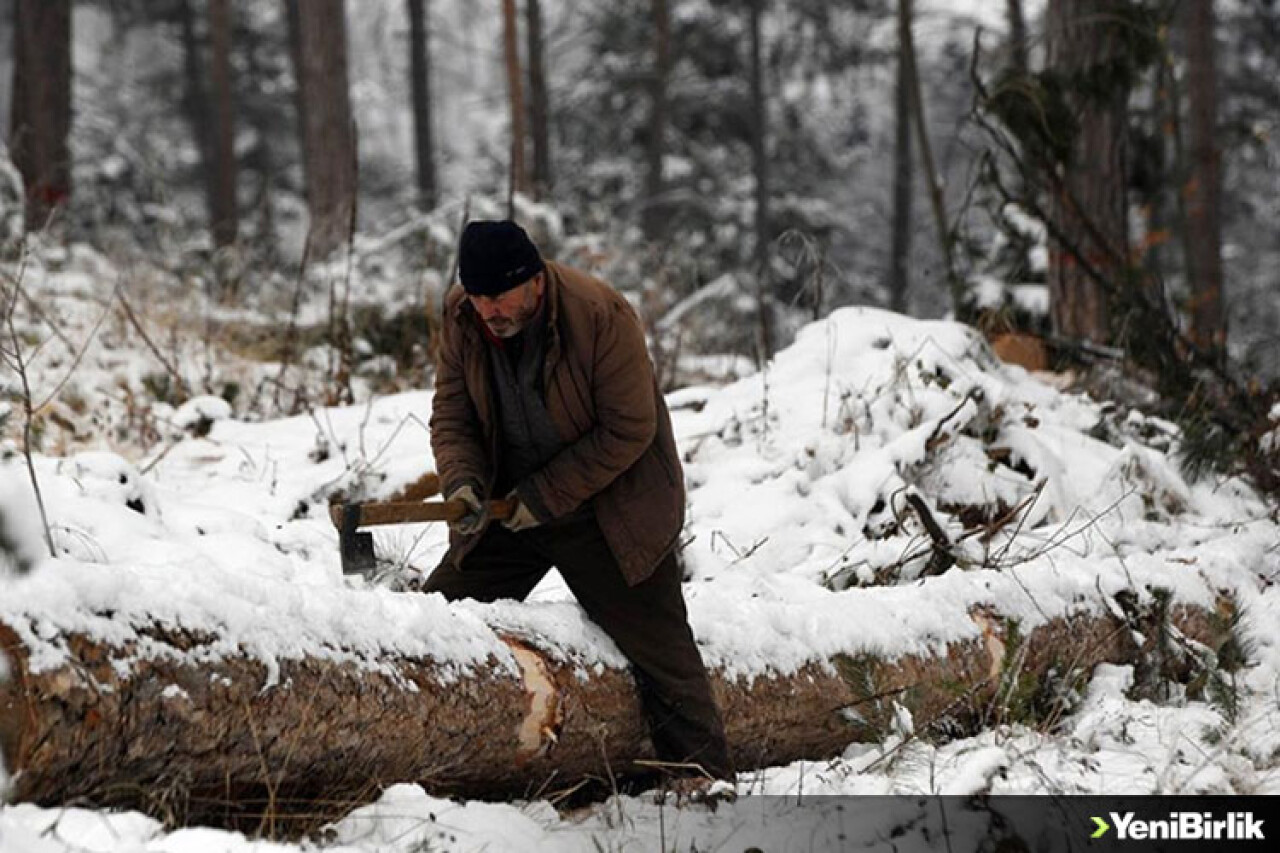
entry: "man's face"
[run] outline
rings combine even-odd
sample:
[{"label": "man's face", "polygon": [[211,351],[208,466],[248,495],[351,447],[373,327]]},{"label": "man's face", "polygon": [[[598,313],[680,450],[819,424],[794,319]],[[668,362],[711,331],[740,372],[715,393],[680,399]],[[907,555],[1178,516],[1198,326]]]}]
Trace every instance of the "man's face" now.
[{"label": "man's face", "polygon": [[527,282],[496,296],[469,295],[468,298],[490,331],[498,338],[509,338],[519,333],[536,313],[540,304],[544,288],[543,273],[539,273]]}]

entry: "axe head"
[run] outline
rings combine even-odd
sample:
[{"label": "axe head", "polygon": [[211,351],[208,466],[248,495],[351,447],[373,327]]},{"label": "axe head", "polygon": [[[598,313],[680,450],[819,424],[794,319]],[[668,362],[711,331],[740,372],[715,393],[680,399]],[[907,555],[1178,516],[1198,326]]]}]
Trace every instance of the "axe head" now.
[{"label": "axe head", "polygon": [[376,567],[376,559],[374,554],[372,533],[359,531],[361,504],[345,504],[342,509],[342,522],[339,528],[341,564],[344,574],[357,574],[366,575]]}]

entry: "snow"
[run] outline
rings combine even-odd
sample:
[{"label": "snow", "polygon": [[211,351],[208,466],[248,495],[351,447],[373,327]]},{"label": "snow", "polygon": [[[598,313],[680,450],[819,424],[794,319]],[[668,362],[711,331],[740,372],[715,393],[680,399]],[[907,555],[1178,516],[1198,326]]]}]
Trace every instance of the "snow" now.
[{"label": "snow", "polygon": [[[0,537],[6,544],[6,553],[0,553],[0,580],[17,572],[19,568],[37,562],[48,554],[41,530],[38,507],[25,470],[15,455],[0,460]],[[0,668],[3,660],[0,656]]]},{"label": "snow", "polygon": [[[977,633],[970,610],[989,603],[1027,629],[1061,615],[1112,609],[1117,591],[1168,588],[1176,599],[1209,607],[1226,591],[1240,604],[1256,658],[1240,677],[1249,697],[1235,722],[1205,702],[1127,699],[1128,667],[1100,667],[1080,707],[1052,734],[1011,724],[938,746],[911,736],[915,723],[903,709],[885,743],[852,745],[842,758],[743,773],[739,793],[1280,792],[1280,714],[1274,701],[1280,671],[1277,524],[1262,501],[1240,480],[1187,483],[1171,454],[1173,426],[1131,414],[1109,442],[1094,437],[1103,409],[1087,398],[1059,393],[1018,368],[999,365],[976,333],[956,323],[912,320],[880,310],[847,308],[809,326],[763,370],[723,387],[683,388],[669,400],[689,482],[688,602],[691,622],[707,663],[743,679],[794,669],[858,649],[888,655],[933,651]],[[584,665],[624,663],[616,648],[583,615],[554,573],[525,603],[455,604],[342,575],[325,501],[334,488],[378,498],[432,469],[427,429],[432,394],[422,390],[280,420],[246,423],[210,397],[196,397],[173,413],[178,430],[204,419],[205,434],[179,432],[143,465],[104,449],[34,457],[59,554],[28,575],[4,579],[0,615],[32,649],[34,669],[56,666],[66,654],[56,637],[77,630],[136,646],[138,655],[164,653],[138,629],[154,622],[193,629],[215,625],[220,641],[199,653],[256,655],[273,674],[287,660],[309,654],[375,669],[396,654],[432,658],[457,673],[488,659],[516,667],[497,630],[529,634]],[[706,850],[754,819],[748,799],[717,813],[657,806],[641,797],[621,797],[577,816],[560,816],[547,802],[454,803],[399,784],[332,827],[329,850],[651,849],[658,832],[675,834]],[[166,830],[138,815],[13,805],[0,809],[0,851],[297,850],[211,829]],[[957,570],[915,582],[924,560],[902,559],[924,541],[903,498],[922,496],[953,538],[964,531],[950,507],[992,503],[1023,508],[1023,518],[983,545],[964,541]],[[376,530],[377,551],[403,574],[430,570],[447,546],[443,525]],[[0,478],[0,509],[34,555],[43,543],[24,469],[13,456]]]},{"label": "snow", "polygon": [[230,417],[232,413],[232,406],[223,398],[210,395],[199,395],[185,402],[175,412],[171,422],[180,429],[194,429],[203,422],[210,426],[214,422]]}]

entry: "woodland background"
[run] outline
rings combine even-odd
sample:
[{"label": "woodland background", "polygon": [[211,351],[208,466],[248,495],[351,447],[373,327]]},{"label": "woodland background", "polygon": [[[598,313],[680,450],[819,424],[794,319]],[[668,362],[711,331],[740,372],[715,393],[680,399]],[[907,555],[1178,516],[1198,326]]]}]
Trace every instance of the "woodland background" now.
[{"label": "woodland background", "polygon": [[[226,306],[283,305],[337,289],[326,333],[341,351],[362,339],[394,356],[410,382],[429,366],[424,323],[451,273],[452,248],[462,216],[516,214],[543,242],[546,253],[589,266],[635,296],[654,323],[696,292],[709,317],[671,346],[764,358],[786,342],[798,324],[844,304],[878,304],[919,317],[954,315],[1049,337],[1048,361],[1131,354],[1185,398],[1230,354],[1234,381],[1269,380],[1280,371],[1276,170],[1280,11],[1271,0],[980,3],[789,0],[657,0],[594,4],[575,0],[362,2],[2,0],[0,17],[0,106],[9,153],[26,186],[25,227],[17,175],[7,172],[4,251],[13,258],[24,230],[93,245],[114,259],[158,267]],[[363,275],[401,281],[395,304],[370,297]],[[327,277],[316,270],[349,250],[353,263]],[[404,312],[393,335],[383,315]]]}]

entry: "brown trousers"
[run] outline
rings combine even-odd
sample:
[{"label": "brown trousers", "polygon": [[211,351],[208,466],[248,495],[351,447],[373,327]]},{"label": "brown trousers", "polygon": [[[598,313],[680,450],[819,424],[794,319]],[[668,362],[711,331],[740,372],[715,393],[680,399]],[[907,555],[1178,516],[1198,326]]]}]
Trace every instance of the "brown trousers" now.
[{"label": "brown trousers", "polygon": [[568,520],[513,533],[493,522],[471,552],[464,557],[462,571],[454,567],[448,555],[424,582],[423,592],[440,592],[449,600],[468,598],[486,602],[506,598],[523,601],[553,565],[557,568],[587,615],[611,637],[632,664],[657,757],[664,762],[696,765],[715,778],[732,779],[733,773],[721,718],[713,697],[707,674],[688,623],[678,562],[673,552],[665,556],[651,577],[635,586],[628,586],[594,518]]}]

